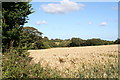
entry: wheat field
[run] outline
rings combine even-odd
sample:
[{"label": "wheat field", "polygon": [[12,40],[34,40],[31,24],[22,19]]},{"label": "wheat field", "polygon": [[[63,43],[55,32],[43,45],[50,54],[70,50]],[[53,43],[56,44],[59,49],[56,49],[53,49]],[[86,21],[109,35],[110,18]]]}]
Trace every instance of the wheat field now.
[{"label": "wheat field", "polygon": [[46,67],[48,67],[57,71],[62,77],[67,78],[81,78],[79,77],[86,78],[117,78],[118,76],[118,45],[103,45],[101,46],[92,46],[78,47],[74,47],[56,48],[47,49],[35,50],[31,50],[27,51],[30,52],[30,57],[33,57],[33,62],[36,63],[40,62],[41,66]]}]

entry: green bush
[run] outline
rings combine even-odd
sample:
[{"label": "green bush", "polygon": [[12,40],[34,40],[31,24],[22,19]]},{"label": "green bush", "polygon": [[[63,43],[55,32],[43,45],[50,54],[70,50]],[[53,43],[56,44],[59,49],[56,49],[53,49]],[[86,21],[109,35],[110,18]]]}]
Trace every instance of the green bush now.
[{"label": "green bush", "polygon": [[14,78],[27,77],[28,75],[29,69],[26,68],[30,66],[28,66],[30,61],[31,61],[31,58],[28,57],[29,53],[26,53],[28,52],[21,50],[23,49],[18,49],[14,50],[16,49],[12,50],[9,52],[4,53],[3,56],[2,69],[3,75],[2,73],[3,78]]},{"label": "green bush", "polygon": [[60,77],[56,72],[49,68],[44,68],[40,66],[42,65],[38,64],[33,64],[31,63],[30,65],[30,63],[32,59],[33,58],[29,57],[29,53],[26,51],[21,49],[15,48],[17,49],[10,50],[10,51],[3,54],[2,65],[2,78],[51,78]]}]

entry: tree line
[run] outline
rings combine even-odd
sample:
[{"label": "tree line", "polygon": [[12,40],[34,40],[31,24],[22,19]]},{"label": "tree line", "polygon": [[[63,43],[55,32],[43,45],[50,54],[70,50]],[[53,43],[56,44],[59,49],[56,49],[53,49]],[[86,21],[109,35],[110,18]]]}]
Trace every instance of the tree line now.
[{"label": "tree line", "polygon": [[94,38],[85,40],[80,38],[76,38],[74,37],[70,39],[66,39],[64,40],[56,38],[57,39],[50,39],[47,37],[42,37],[42,34],[44,34],[33,27],[23,27],[21,35],[22,35],[20,42],[21,45],[19,46],[22,47],[24,49],[43,49],[57,47],[72,47],[85,46],[89,46],[104,45],[119,44],[120,44],[120,39],[118,39],[114,41],[103,40],[99,38]]},{"label": "tree line", "polygon": [[119,44],[120,44],[120,39],[118,39],[114,41],[103,40],[99,38],[94,38],[85,40],[80,38],[76,38],[74,37],[70,39],[66,39],[64,40],[56,38],[57,39],[50,39],[47,37],[42,37],[42,34],[44,34],[33,27],[23,27],[22,30],[21,35],[23,36],[20,36],[20,43],[19,47],[21,47],[23,49],[43,49],[57,47],[72,47],[85,46],[89,46],[104,45]]}]

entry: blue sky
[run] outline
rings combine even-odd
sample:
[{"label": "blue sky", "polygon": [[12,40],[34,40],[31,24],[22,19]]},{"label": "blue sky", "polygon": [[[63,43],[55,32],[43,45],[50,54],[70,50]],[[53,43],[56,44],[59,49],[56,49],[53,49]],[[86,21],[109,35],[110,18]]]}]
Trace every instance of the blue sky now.
[{"label": "blue sky", "polygon": [[62,39],[66,39],[74,37],[78,37],[84,39],[99,38],[107,40],[116,40],[118,37],[118,12],[117,8],[118,4],[117,2],[73,2],[68,0],[64,0],[60,2],[31,2],[33,8],[35,12],[35,13],[29,15],[29,21],[23,26],[28,26],[37,28],[37,29],[43,33],[43,36],[47,36],[49,39],[54,38],[52,39],[58,38]]}]

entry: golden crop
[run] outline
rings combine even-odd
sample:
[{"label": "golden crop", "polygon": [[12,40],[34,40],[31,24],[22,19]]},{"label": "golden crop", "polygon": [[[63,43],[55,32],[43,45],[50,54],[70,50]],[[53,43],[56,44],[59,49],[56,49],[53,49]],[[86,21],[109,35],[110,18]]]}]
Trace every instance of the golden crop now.
[{"label": "golden crop", "polygon": [[59,48],[55,48],[39,50],[29,50],[31,58],[32,57],[33,57],[33,61],[36,63],[40,62],[43,67],[49,67],[53,69],[58,71],[62,77],[63,76],[65,78],[76,78],[80,77],[85,78],[117,78],[118,76],[118,45],[104,45],[102,46],[93,46],[77,47],[73,47]]}]

